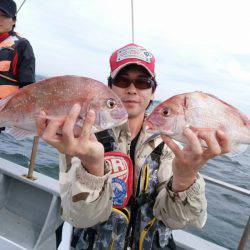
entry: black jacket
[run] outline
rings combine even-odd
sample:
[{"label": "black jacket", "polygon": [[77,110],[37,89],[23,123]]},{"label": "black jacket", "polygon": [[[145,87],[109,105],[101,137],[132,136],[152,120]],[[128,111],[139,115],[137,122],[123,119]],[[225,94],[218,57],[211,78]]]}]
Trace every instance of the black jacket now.
[{"label": "black jacket", "polygon": [[10,32],[8,33],[0,34],[0,85],[12,85],[22,87],[31,83],[35,82],[35,57],[31,46],[28,40],[20,36],[15,32]]}]

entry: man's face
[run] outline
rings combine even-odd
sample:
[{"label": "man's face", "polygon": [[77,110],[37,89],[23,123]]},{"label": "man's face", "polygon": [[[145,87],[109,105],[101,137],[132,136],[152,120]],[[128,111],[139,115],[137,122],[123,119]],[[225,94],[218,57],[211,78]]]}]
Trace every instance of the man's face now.
[{"label": "man's face", "polygon": [[136,88],[134,84],[134,80],[144,78],[149,78],[148,74],[142,70],[138,69],[129,69],[121,74],[117,73],[119,74],[117,78],[119,77],[123,77],[131,80],[129,86],[124,88],[116,86],[113,83],[112,88],[112,90],[119,96],[123,103],[128,113],[129,118],[136,117],[145,113],[145,111],[149,104],[150,100],[152,100],[154,95],[152,92],[152,88],[142,89]]},{"label": "man's face", "polygon": [[0,34],[7,32],[10,32],[11,31],[13,26],[15,23],[15,21],[10,17],[6,16],[5,12],[4,12],[0,10]]}]

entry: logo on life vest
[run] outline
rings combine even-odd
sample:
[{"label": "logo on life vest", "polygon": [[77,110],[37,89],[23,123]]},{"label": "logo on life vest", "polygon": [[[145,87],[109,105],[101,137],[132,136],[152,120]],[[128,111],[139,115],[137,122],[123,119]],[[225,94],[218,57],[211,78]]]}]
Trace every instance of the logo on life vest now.
[{"label": "logo on life vest", "polygon": [[[132,183],[133,171],[133,167],[131,161],[131,159],[126,155],[122,153],[118,152],[108,152],[110,153],[105,153],[105,162],[110,166],[112,179],[113,198],[113,206],[117,208],[125,207],[131,195],[132,189]],[[110,154],[113,153],[113,155]]]},{"label": "logo on life vest", "polygon": [[126,183],[122,180],[118,178],[114,178],[112,179],[113,197],[113,205],[116,206],[122,206],[125,198],[127,197],[127,190]]}]

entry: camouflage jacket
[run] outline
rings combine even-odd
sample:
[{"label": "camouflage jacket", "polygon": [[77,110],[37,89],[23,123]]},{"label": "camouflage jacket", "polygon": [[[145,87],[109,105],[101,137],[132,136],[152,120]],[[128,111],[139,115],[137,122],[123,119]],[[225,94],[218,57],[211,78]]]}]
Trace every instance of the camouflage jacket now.
[{"label": "camouflage jacket", "polygon": [[[97,177],[90,174],[84,170],[79,159],[75,157],[71,159],[70,169],[67,169],[67,163],[64,155],[60,155],[60,190],[62,202],[62,218],[75,226],[76,249],[123,249],[129,245],[133,249],[167,249],[168,242],[172,229],[179,229],[184,227],[188,223],[200,228],[204,225],[207,218],[205,192],[205,184],[202,177],[198,175],[196,181],[188,190],[181,192],[176,196],[167,188],[167,184],[172,175],[172,161],[174,156],[171,150],[158,138],[149,141],[145,141],[145,137],[151,137],[143,129],[138,140],[135,153],[134,180],[134,202],[130,201],[126,208],[120,209],[112,208],[112,190],[110,170],[106,168],[104,177]],[[129,132],[126,125],[113,129],[118,150],[129,155],[131,141]],[[157,154],[157,149],[164,145],[160,150],[161,154]]]}]

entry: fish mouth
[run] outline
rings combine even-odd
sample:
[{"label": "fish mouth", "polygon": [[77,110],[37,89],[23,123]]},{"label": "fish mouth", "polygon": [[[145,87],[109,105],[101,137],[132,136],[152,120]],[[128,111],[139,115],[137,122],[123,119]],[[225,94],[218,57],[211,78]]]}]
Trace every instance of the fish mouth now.
[{"label": "fish mouth", "polygon": [[94,128],[94,133],[109,129],[111,129],[115,127],[118,127],[126,123],[127,121],[127,119],[124,119],[120,121],[119,122],[114,124],[110,124],[106,123],[106,125],[102,126],[96,126],[92,127]]},{"label": "fish mouth", "polygon": [[[128,116],[127,112],[121,112],[119,115],[119,120],[117,116],[113,119],[114,121],[115,122],[110,121],[109,123],[109,118],[108,120],[104,113],[99,112],[97,116],[96,124],[100,124],[99,125],[94,127],[99,131],[100,131],[113,128],[114,127],[120,126],[127,122]],[[111,115],[110,119],[112,117]]]},{"label": "fish mouth", "polygon": [[128,118],[128,114],[126,110],[115,110],[111,112],[111,117],[117,120],[126,119]]},{"label": "fish mouth", "polygon": [[156,138],[157,137],[162,136],[160,135],[165,135],[171,137],[171,138],[175,136],[176,134],[175,132],[171,131],[167,132],[159,131],[160,130],[156,131],[152,131],[148,130],[146,131],[149,132],[151,135],[145,137],[143,143],[149,142],[150,141]]},{"label": "fish mouth", "polygon": [[116,123],[114,124],[116,125],[107,125],[105,129],[116,127],[120,126],[126,123],[127,121],[127,117],[125,118],[120,120]]},{"label": "fish mouth", "polygon": [[145,128],[148,133],[153,134],[153,136],[166,135],[171,137],[176,135],[176,132],[175,127],[174,125],[173,129],[166,131],[164,131],[159,128],[154,126],[154,125],[151,121],[147,120],[146,122],[146,126]]},{"label": "fish mouth", "polygon": [[157,131],[157,130],[154,125],[150,120],[146,120],[145,124],[146,122],[146,130],[149,131],[153,131],[151,132],[156,131]]},{"label": "fish mouth", "polygon": [[114,127],[120,126],[126,123],[128,119],[129,118],[125,118],[123,119],[117,123],[118,124]]}]

